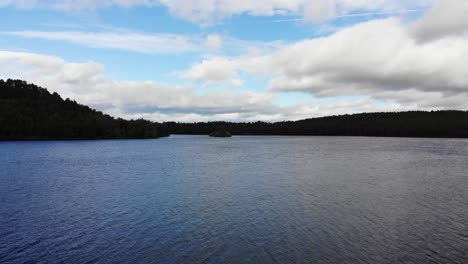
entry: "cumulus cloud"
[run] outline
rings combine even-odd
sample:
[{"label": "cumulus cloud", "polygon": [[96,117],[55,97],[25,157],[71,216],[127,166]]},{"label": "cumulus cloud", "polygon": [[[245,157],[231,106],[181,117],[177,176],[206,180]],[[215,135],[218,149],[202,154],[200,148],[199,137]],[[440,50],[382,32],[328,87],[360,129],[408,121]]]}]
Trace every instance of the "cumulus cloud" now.
[{"label": "cumulus cloud", "polygon": [[[369,95],[375,98],[393,100],[404,103],[409,103],[398,93],[405,92],[412,101],[419,101],[417,105],[426,105],[426,97],[433,102],[427,105],[452,106],[454,96],[466,97],[468,90],[468,38],[464,36],[453,38],[444,38],[426,43],[421,43],[415,40],[405,24],[395,18],[371,21],[356,25],[338,32],[328,37],[300,41],[267,55],[259,56],[245,56],[233,59],[216,58],[193,65],[189,72],[197,72],[197,80],[220,81],[224,78],[232,78],[238,71],[269,76],[268,88],[273,91],[286,92],[305,92],[321,97],[327,97],[349,95]],[[230,73],[222,75],[218,72]],[[457,104],[461,107],[467,104]]]},{"label": "cumulus cloud", "polygon": [[[75,63],[67,62],[57,57],[26,53],[0,51],[0,77],[16,77],[42,85],[85,104],[89,104],[121,117],[136,118],[142,117],[157,121],[258,120],[269,121],[304,118],[334,114],[381,111],[460,109],[468,109],[468,37],[462,33],[466,30],[466,5],[464,1],[438,0],[425,16],[415,22],[403,22],[396,18],[373,20],[342,29],[329,36],[313,39],[307,39],[290,44],[278,43],[263,44],[234,40],[216,35],[195,38],[172,35],[149,35],[127,32],[129,36],[121,33],[52,32],[23,31],[7,33],[14,36],[66,41],[93,47],[124,49],[147,53],[156,53],[155,48],[166,53],[228,49],[231,44],[251,50],[240,57],[206,57],[200,62],[194,64],[180,76],[196,82],[219,83],[226,82],[242,87],[243,81],[239,78],[245,74],[260,75],[269,80],[264,92],[249,92],[238,89],[220,89],[207,91],[203,89],[173,86],[155,82],[132,81],[125,82],[112,80],[105,76],[103,65],[93,62]],[[255,1],[232,4],[229,0],[183,1],[161,1],[175,14],[198,23],[245,13],[256,15],[302,15],[318,21],[346,14],[352,14],[356,10],[382,10],[405,7],[409,3],[423,5],[429,1],[342,0],[332,1],[319,0],[315,1]],[[280,94],[289,92],[307,93],[313,99],[287,105],[275,103]],[[0,0],[0,6],[13,3]],[[251,47],[263,47],[259,51]],[[305,5],[315,3],[311,8]]]},{"label": "cumulus cloud", "polygon": [[51,91],[55,91],[66,97],[74,99],[81,103],[91,105],[111,113],[118,113],[122,116],[129,116],[142,117],[150,115],[157,116],[167,116],[167,120],[172,120],[169,115],[184,116],[188,117],[195,115],[210,117],[216,117],[222,115],[241,116],[252,119],[259,114],[268,115],[281,111],[273,103],[274,95],[267,93],[223,91],[219,90],[205,93],[197,92],[192,89],[184,87],[176,87],[160,83],[147,81],[113,81],[105,76],[103,66],[94,62],[76,63],[67,62],[58,57],[28,53],[0,51],[0,78],[19,78],[46,87]]},{"label": "cumulus cloud", "polygon": [[432,40],[451,35],[458,35],[468,30],[468,1],[452,0],[436,0],[430,11],[421,19],[414,24],[412,30],[419,40],[424,41]]},{"label": "cumulus cloud", "polygon": [[364,23],[344,30],[326,38],[301,41],[270,56],[262,59],[265,69],[277,72],[269,84],[270,89],[286,91],[305,91],[320,95],[328,95],[366,93],[382,90],[390,90],[394,91],[412,89],[423,91],[443,91],[447,93],[453,93],[466,92],[468,85],[468,70],[466,63],[468,56],[468,39],[464,37],[442,39],[428,43],[419,43],[414,40],[404,26],[396,19],[387,19]]},{"label": "cumulus cloud", "polygon": [[468,81],[468,69],[466,63],[468,56],[468,39],[463,37],[454,39],[450,38],[423,44],[416,42],[402,24],[395,18],[364,23],[342,31],[326,38],[302,41],[292,46],[282,50],[268,58],[264,59],[267,67],[277,68],[277,74],[270,83],[270,89],[277,90],[301,90],[323,95],[366,93],[381,90],[402,90],[413,89],[421,91],[443,91],[447,93],[453,93],[466,92]]},{"label": "cumulus cloud", "polygon": [[[186,121],[184,122],[223,120],[242,121],[255,121],[259,120],[268,121],[293,120],[334,114],[421,109],[445,109],[440,106],[433,108],[431,104],[437,102],[436,94],[428,100],[426,105],[419,106],[408,103],[393,102],[389,104],[376,104],[376,100],[369,97],[362,98],[318,99],[282,106],[275,103],[276,95],[266,92],[229,91],[221,90],[202,92],[192,88],[172,86],[166,84],[149,81],[115,81],[106,77],[103,66],[93,62],[75,63],[67,62],[60,58],[52,56],[18,52],[0,51],[0,78],[19,78],[42,86],[59,93],[63,96],[94,107],[112,115],[125,118],[144,118],[156,121]],[[466,97],[456,97],[452,103],[458,103],[467,102]]]},{"label": "cumulus cloud", "polygon": [[218,82],[226,80],[233,79],[237,76],[237,71],[236,62],[227,58],[219,57],[208,59],[201,62],[192,66],[192,68],[182,75],[184,77],[196,81],[205,81],[211,83]]}]

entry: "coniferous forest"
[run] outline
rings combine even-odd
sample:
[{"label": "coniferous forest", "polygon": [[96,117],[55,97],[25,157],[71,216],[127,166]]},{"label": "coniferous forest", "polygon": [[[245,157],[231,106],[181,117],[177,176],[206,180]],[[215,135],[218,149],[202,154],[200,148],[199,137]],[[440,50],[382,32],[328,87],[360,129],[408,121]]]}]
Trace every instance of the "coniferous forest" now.
[{"label": "coniferous forest", "polygon": [[370,113],[324,117],[295,121],[285,121],[272,123],[266,122],[246,122],[242,123],[224,122],[185,123],[167,122],[162,124],[143,120],[129,120],[117,119],[68,99],[64,100],[56,93],[51,94],[47,90],[20,80],[0,80],[0,140],[42,139],[116,139],[139,138],[156,138],[173,134],[188,134],[207,135],[219,129],[224,129],[235,135],[301,135],[334,136],[372,136],[395,137],[427,137],[468,138],[468,111],[436,111],[426,112],[422,111],[402,112]]},{"label": "coniferous forest", "polygon": [[68,99],[64,100],[56,93],[51,94],[47,90],[20,80],[0,80],[0,140],[9,140],[40,139],[112,139],[147,138],[156,138],[168,135],[160,124],[144,120],[130,120],[117,119]]},{"label": "coniferous forest", "polygon": [[399,112],[369,113],[323,117],[296,121],[287,121],[271,123],[265,122],[238,123],[226,122],[182,123],[169,122],[164,124],[172,134],[207,134],[218,129],[225,129],[234,135],[293,135],[316,136],[365,136],[388,137],[424,137],[447,138],[468,138],[468,112],[462,111],[434,111],[430,112],[418,111],[413,111],[409,112]]}]

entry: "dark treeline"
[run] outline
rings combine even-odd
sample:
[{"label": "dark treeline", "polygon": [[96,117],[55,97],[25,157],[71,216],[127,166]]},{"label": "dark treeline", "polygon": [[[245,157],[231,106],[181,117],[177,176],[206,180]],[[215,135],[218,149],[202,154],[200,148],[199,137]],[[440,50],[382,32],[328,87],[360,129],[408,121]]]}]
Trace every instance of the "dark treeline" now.
[{"label": "dark treeline", "polygon": [[462,111],[438,111],[426,112],[420,111],[388,113],[368,113],[315,118],[297,121],[286,121],[273,123],[263,122],[238,123],[228,122],[184,123],[167,122],[163,124],[156,123],[140,119],[129,121],[112,117],[68,99],[64,100],[56,93],[51,94],[47,90],[20,80],[0,80],[0,140],[45,139],[109,139],[132,138],[156,138],[173,134],[193,134],[206,135],[221,129],[225,129],[234,135],[315,135],[338,136],[375,136],[398,137],[443,137],[468,138],[468,112]]},{"label": "dark treeline", "polygon": [[168,135],[161,124],[143,120],[130,120],[117,119],[68,99],[64,100],[56,93],[51,94],[47,90],[20,80],[0,80],[0,140],[48,139],[99,139],[142,138],[156,138]]},{"label": "dark treeline", "polygon": [[195,123],[175,123],[173,122],[165,123],[171,134],[208,134],[213,131],[220,129],[226,129],[234,135],[312,135],[335,136],[371,136],[394,137],[443,137],[468,138],[468,112],[460,111],[434,111],[430,112],[416,111],[411,112],[381,113],[368,113],[315,118],[297,121],[288,121],[272,123],[262,122],[243,123],[221,122]]}]

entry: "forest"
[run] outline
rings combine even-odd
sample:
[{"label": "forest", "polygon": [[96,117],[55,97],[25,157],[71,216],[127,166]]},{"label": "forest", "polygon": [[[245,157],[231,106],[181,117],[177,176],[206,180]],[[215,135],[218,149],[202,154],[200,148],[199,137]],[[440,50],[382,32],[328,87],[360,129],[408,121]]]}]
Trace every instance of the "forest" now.
[{"label": "forest", "polygon": [[62,99],[60,95],[55,92],[51,94],[48,90],[21,80],[0,80],[0,140],[49,139],[132,139],[157,138],[174,134],[208,135],[214,131],[225,129],[233,135],[293,135],[316,136],[366,136],[389,137],[424,137],[447,138],[468,138],[468,111],[421,111],[368,113],[322,117],[296,121],[266,122],[226,122],[222,121],[214,122],[186,123],[166,122],[161,124],[141,119],[137,120],[127,120],[112,117],[68,99]]},{"label": "forest", "polygon": [[169,135],[161,124],[143,120],[129,120],[117,119],[68,99],[64,100],[55,92],[51,94],[48,90],[21,80],[0,80],[0,140],[34,140],[57,139],[132,139],[156,138]]},{"label": "forest", "polygon": [[219,129],[225,129],[234,135],[293,135],[316,136],[364,136],[387,137],[424,137],[447,138],[468,138],[468,112],[462,111],[433,111],[429,112],[419,111],[405,112],[364,113],[360,114],[333,116],[307,119],[296,121],[285,121],[272,123],[264,122],[252,122],[244,123],[222,122],[184,123],[169,122],[165,124],[171,134],[197,134],[204,135]]}]

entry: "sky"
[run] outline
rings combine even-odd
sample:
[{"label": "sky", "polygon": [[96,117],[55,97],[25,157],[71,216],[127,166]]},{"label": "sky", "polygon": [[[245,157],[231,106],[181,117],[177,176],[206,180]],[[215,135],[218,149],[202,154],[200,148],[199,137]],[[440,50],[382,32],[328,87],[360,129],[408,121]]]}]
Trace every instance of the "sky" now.
[{"label": "sky", "polygon": [[468,109],[468,1],[462,0],[260,0],[254,1],[220,0],[0,0],[0,79],[22,79],[114,116],[131,119],[142,118],[160,122],[165,121],[195,122],[202,121],[269,121],[296,120],[322,116],[369,112],[423,110]]}]

